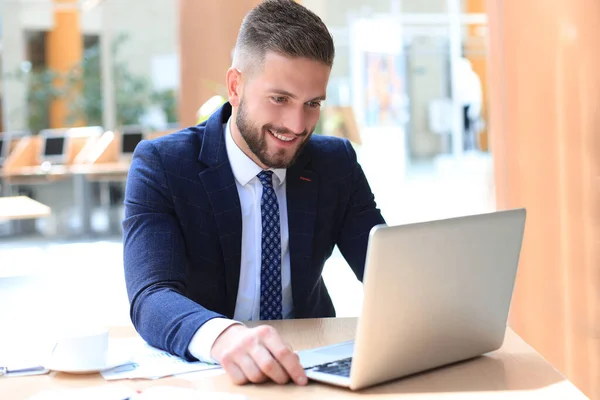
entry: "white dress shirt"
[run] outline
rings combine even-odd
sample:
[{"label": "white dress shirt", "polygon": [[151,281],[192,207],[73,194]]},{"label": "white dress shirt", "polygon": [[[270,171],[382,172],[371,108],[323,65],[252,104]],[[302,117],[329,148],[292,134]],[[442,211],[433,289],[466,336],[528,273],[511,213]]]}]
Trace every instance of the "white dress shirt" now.
[{"label": "white dress shirt", "polygon": [[[239,286],[233,320],[217,318],[208,321],[194,334],[189,346],[189,351],[195,357],[204,361],[215,361],[210,354],[214,342],[225,329],[239,321],[259,320],[260,310],[261,252],[262,229],[261,212],[261,200],[263,187],[257,175],[263,170],[243,152],[234,141],[228,120],[224,130],[226,149],[235,180],[240,200],[242,216],[242,244]],[[286,169],[271,169],[273,173],[273,186],[278,199],[280,216],[281,246],[281,253],[282,310],[284,319],[293,318],[293,307],[290,266],[289,239],[286,193]]]}]

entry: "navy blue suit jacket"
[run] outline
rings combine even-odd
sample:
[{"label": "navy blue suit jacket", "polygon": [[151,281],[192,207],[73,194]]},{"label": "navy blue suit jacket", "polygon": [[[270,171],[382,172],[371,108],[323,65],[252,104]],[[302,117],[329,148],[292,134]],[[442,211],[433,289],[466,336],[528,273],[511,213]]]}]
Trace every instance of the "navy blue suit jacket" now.
[{"label": "navy blue suit jacket", "polygon": [[[231,115],[231,106],[227,103],[204,123],[154,140],[141,142],[135,151],[128,178],[125,198],[124,241],[124,268],[132,321],[139,334],[150,344],[187,359],[193,359],[187,348],[195,332],[207,321],[216,317],[233,318],[240,275],[242,220],[239,197],[226,150],[223,125]],[[324,264],[336,244],[358,278],[362,281],[368,238],[371,228],[384,222],[353,149],[347,140],[313,135],[297,160],[287,171],[286,180],[291,278],[294,313],[297,318],[335,317],[335,311],[321,275]]]}]

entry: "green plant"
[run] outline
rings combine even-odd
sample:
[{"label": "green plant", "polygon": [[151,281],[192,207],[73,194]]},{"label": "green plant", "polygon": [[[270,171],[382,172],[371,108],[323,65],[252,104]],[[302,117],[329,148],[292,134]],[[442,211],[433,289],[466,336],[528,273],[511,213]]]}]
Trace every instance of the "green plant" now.
[{"label": "green plant", "polygon": [[[20,70],[12,74],[7,74],[6,78],[19,80],[27,86],[27,128],[36,133],[49,126],[49,111],[52,100],[65,99],[69,108],[66,124],[72,125],[84,122],[88,125],[103,125],[103,102],[101,54],[99,42],[85,49],[81,62],[66,73],[60,73],[49,68],[39,68],[31,71]],[[120,58],[120,48],[129,38],[122,34],[115,38],[111,46],[113,65],[112,72],[116,105],[116,126],[138,124],[142,116],[154,104],[162,108],[166,114],[169,122],[177,122],[177,98],[175,90],[153,92],[149,79],[133,74],[129,69],[126,61]],[[60,79],[64,84],[58,87],[53,83]]]},{"label": "green plant", "polygon": [[67,75],[67,87],[66,91],[69,95],[69,114],[67,118],[67,123],[72,124],[80,121],[85,120],[88,125],[102,125],[103,118],[102,89],[102,78],[100,58],[100,49],[97,44],[92,47],[85,49],[81,63],[73,68]]},{"label": "green plant", "polygon": [[55,86],[53,82],[60,77],[58,73],[46,69],[34,70],[29,73],[29,90],[27,96],[27,103],[29,114],[29,125],[32,130],[36,132],[49,126],[50,110],[50,106],[52,101],[61,97],[64,95],[63,91]]},{"label": "green plant", "polygon": [[[87,121],[88,125],[102,125],[102,116],[103,108],[102,104],[101,53],[99,44],[96,44],[85,50],[81,64],[73,69],[69,74],[69,93],[74,94],[70,102],[72,106],[69,118],[70,123],[83,119]],[[112,72],[116,105],[116,120],[117,126],[124,125],[138,124],[141,117],[152,104],[154,96],[150,82],[147,78],[135,75],[130,72],[126,62],[120,59],[119,49],[128,39],[127,35],[121,34],[115,38],[111,46],[113,65]]]},{"label": "green plant", "polygon": [[35,133],[49,126],[49,116],[50,106],[53,100],[61,98],[65,95],[64,90],[56,87],[53,83],[62,76],[56,72],[46,68],[34,68],[30,70],[26,69],[20,69],[13,73],[6,74],[5,79],[13,79],[21,82],[27,86],[26,104],[27,124],[28,129]]},{"label": "green plant", "polygon": [[155,104],[159,105],[161,109],[165,112],[168,123],[174,123],[178,121],[177,95],[175,90],[164,90],[162,91],[158,91],[153,94],[152,101]]}]

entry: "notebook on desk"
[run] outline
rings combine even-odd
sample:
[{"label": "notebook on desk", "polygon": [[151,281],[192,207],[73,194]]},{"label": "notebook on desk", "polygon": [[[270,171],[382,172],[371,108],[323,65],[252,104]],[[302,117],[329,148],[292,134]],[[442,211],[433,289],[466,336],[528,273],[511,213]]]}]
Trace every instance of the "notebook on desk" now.
[{"label": "notebook on desk", "polygon": [[526,214],[524,208],[493,213],[397,226],[377,226],[371,231],[365,266],[363,308],[358,322],[355,340],[330,346],[298,352],[309,379],[346,387],[355,390],[476,357],[500,348],[503,342],[522,244]]}]

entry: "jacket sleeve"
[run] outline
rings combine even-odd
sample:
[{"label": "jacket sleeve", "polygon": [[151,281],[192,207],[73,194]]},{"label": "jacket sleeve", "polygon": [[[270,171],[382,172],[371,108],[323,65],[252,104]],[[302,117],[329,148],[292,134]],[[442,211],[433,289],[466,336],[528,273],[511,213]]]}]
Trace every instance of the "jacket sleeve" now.
[{"label": "jacket sleeve", "polygon": [[130,303],[130,314],[133,324],[140,335],[151,345],[189,360],[195,359],[188,351],[188,346],[195,333],[204,323],[213,318],[223,316],[206,309],[186,297],[186,275],[187,263],[185,245],[179,223],[175,213],[173,199],[169,188],[168,177],[158,152],[151,141],[143,141],[136,148],[128,177],[125,198],[125,218],[123,222],[124,236],[124,270],[127,291]]},{"label": "jacket sleeve", "polygon": [[380,211],[376,205],[375,199],[364,173],[360,165],[357,160],[356,154],[349,141],[345,140],[345,144],[349,159],[350,168],[352,172],[349,188],[349,201],[337,241],[338,248],[359,280],[363,281],[367,248],[370,231],[374,226],[385,223]]}]

